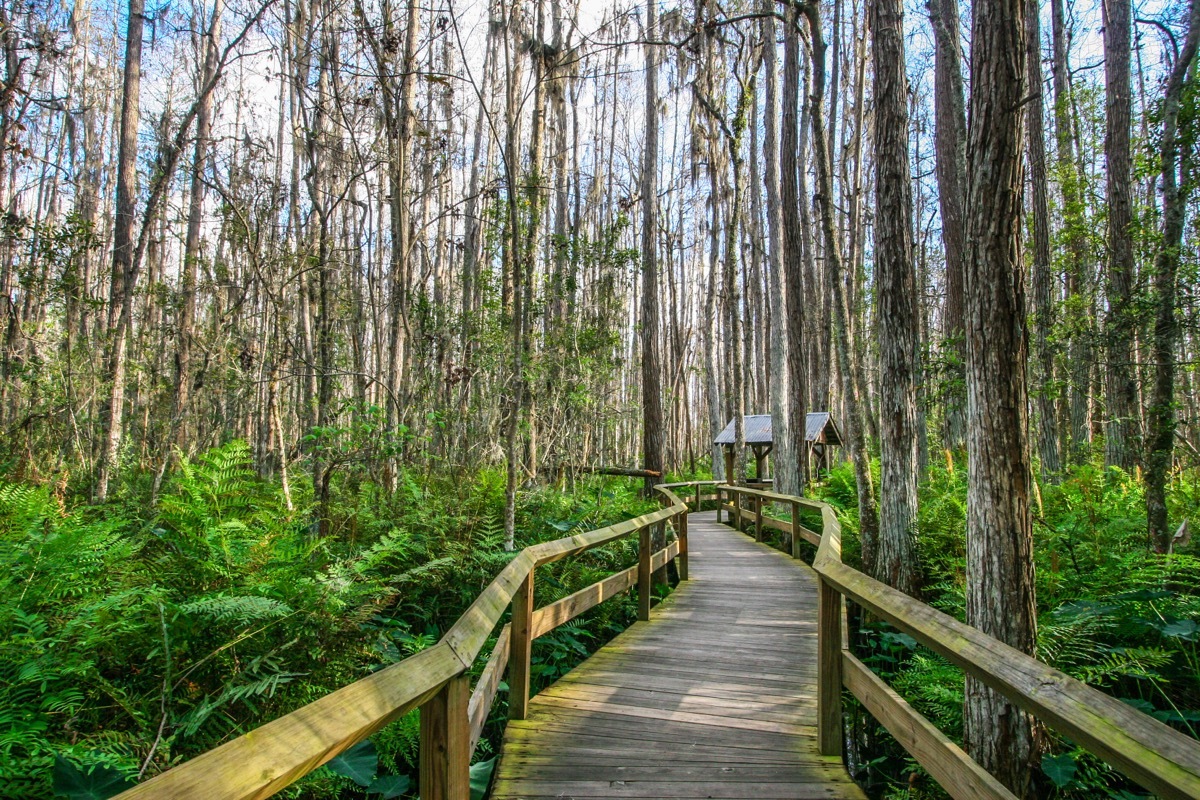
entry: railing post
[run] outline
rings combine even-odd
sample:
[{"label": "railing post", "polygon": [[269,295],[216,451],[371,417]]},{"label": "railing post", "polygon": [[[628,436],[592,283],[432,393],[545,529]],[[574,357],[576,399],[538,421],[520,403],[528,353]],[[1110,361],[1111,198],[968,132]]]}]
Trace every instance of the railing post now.
[{"label": "railing post", "polygon": [[470,724],[468,716],[468,706],[470,695],[469,679],[465,673],[448,681],[433,697],[420,707],[419,791],[423,800],[468,800],[470,796],[469,776],[470,748]]},{"label": "railing post", "polygon": [[736,531],[742,532],[741,496],[741,492],[737,490],[732,490],[734,510],[734,525]]},{"label": "railing post", "polygon": [[688,514],[685,512],[677,517],[679,521],[677,533],[679,544],[679,549],[677,565],[680,582],[688,580]]},{"label": "railing post", "polygon": [[760,495],[755,495],[755,512],[756,516],[755,525],[755,537],[756,541],[761,542],[763,538],[762,499]]},{"label": "railing post", "polygon": [[716,519],[717,523],[721,523],[721,518],[724,502],[723,498],[724,492],[718,484],[715,488],[717,508],[716,509]]},{"label": "railing post", "polygon": [[514,593],[512,601],[512,614],[510,634],[509,669],[509,719],[524,720],[527,716],[530,693],[530,672],[532,637],[532,623],[534,607],[534,577],[535,569],[531,568],[527,576]]},{"label": "railing post", "polygon": [[651,593],[651,538],[649,526],[643,526],[639,531],[639,558],[638,581],[638,621],[648,621],[650,617]]},{"label": "railing post", "polygon": [[840,755],[842,746],[842,705],[841,701],[842,685],[841,662],[842,636],[842,599],[840,593],[822,577],[819,581],[818,598],[818,748],[821,755]]},{"label": "railing post", "polygon": [[696,504],[695,508],[696,512],[701,512],[702,502],[701,498],[702,496],[702,484],[697,483],[695,487],[696,500]]},{"label": "railing post", "polygon": [[[651,547],[665,548],[667,544],[666,537],[667,520],[665,519],[657,523],[655,534],[652,538],[651,543]],[[667,565],[664,559],[664,564],[656,572],[654,578],[654,582],[658,584],[665,584],[669,582],[668,578]]]},{"label": "railing post", "polygon": [[801,527],[799,519],[799,504],[793,500],[791,503],[791,535],[792,539],[791,543],[792,557],[798,560],[801,556],[801,550],[799,545],[801,535],[800,531]]}]

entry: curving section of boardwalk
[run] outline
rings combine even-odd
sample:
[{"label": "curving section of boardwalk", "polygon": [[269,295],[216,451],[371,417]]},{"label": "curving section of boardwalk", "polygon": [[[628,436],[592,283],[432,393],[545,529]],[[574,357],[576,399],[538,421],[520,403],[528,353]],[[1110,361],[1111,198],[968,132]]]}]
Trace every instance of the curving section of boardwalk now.
[{"label": "curving section of boardwalk", "polygon": [[818,755],[816,740],[816,576],[806,565],[719,524],[711,512],[689,515],[690,579],[654,610],[650,622],[638,622],[587,661],[531,700],[528,719],[509,722],[491,796],[496,800],[524,798],[789,798],[866,798],[836,758]]}]

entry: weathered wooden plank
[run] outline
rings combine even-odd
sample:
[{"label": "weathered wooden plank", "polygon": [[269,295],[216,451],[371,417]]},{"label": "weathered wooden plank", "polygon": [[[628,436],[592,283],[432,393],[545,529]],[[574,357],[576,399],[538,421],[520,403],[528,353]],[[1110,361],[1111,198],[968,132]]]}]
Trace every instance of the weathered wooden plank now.
[{"label": "weathered wooden plank", "polygon": [[480,738],[508,663],[511,627],[507,624],[502,630],[471,695],[468,708],[468,715],[471,725],[470,749],[473,753]]},{"label": "weathered wooden plank", "polygon": [[1016,796],[959,748],[852,654],[842,651],[844,685],[864,706],[929,773],[954,800],[1017,800]]},{"label": "weathered wooden plank", "polygon": [[822,581],[818,589],[818,661],[819,669],[817,691],[818,705],[819,751],[825,755],[837,755],[841,753],[842,739],[841,669],[842,631],[842,598],[835,589]]},{"label": "weathered wooden plank", "polygon": [[613,713],[621,713],[626,709],[638,709],[712,715],[744,720],[792,723],[796,720],[795,708],[791,702],[763,702],[742,698],[733,699],[707,696],[692,692],[661,692],[656,690],[574,683],[566,686],[559,685],[552,691],[543,692],[542,697],[571,701],[602,702]]},{"label": "weathered wooden plank", "polygon": [[470,726],[468,715],[470,689],[467,676],[461,675],[450,680],[427,702],[420,707],[419,787],[422,800],[469,800]]},{"label": "weathered wooden plank", "polygon": [[609,598],[628,590],[637,583],[638,567],[635,565],[536,611],[533,618],[533,639],[542,636]]},{"label": "weathered wooden plank", "polygon": [[446,683],[464,670],[450,646],[441,643],[362,679],[134,787],[119,796],[124,800],[141,800],[145,798],[171,798],[175,800],[257,800],[268,797],[364,739],[425,701]]},{"label": "weathered wooden plank", "polygon": [[853,789],[824,782],[808,783],[722,783],[699,781],[628,781],[612,780],[590,781],[558,781],[514,780],[506,779],[496,781],[492,793],[492,798],[533,798],[544,797],[601,798],[616,797],[673,799],[678,798],[714,798],[719,800],[743,798],[749,800],[834,800],[838,798],[861,797]]},{"label": "weathered wooden plank", "polygon": [[464,667],[469,668],[508,607],[513,595],[535,566],[535,560],[527,548],[505,567],[446,633],[442,640],[451,646],[458,655]]},{"label": "weathered wooden plank", "polygon": [[811,509],[819,511],[827,506],[822,502],[801,497],[745,487],[736,487],[725,484],[721,484],[719,488],[726,492],[732,492],[745,495],[751,495],[759,497],[766,501],[784,503],[796,502]]},{"label": "weathered wooden plank", "polygon": [[650,620],[651,602],[651,579],[653,571],[651,567],[651,535],[650,528],[647,524],[639,530],[639,556],[637,589],[638,595],[638,621],[646,621]]},{"label": "weathered wooden plank", "polygon": [[531,686],[531,652],[533,639],[534,591],[535,572],[531,568],[513,596],[510,629],[511,642],[509,660],[509,719],[522,719],[526,718]]},{"label": "weathered wooden plank", "polygon": [[554,762],[521,760],[521,777],[526,780],[535,779],[547,781],[588,781],[611,780],[635,781],[737,783],[791,783],[800,784],[821,782],[835,776],[835,769],[820,770],[793,765],[768,765],[721,766],[701,764],[626,765],[602,766],[587,764],[564,764]]}]

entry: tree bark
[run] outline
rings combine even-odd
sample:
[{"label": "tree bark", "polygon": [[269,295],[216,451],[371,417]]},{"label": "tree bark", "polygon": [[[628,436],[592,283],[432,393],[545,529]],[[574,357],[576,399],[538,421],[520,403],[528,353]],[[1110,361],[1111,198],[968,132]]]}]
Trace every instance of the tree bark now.
[{"label": "tree bark", "polygon": [[[204,173],[207,163],[211,123],[212,93],[202,93],[196,116],[196,140],[194,146],[189,203],[180,289],[175,371],[175,385],[171,419],[171,441],[181,449],[185,447],[187,438],[184,418],[191,398],[192,376],[192,351],[196,311],[196,290],[200,257],[200,236],[206,185]],[[216,0],[208,30],[204,37],[204,58],[200,82],[201,89],[212,80],[216,72],[223,0]]]},{"label": "tree bark", "polygon": [[113,233],[112,273],[108,314],[109,348],[106,371],[109,389],[108,403],[104,413],[102,445],[95,495],[97,502],[104,502],[107,498],[111,477],[117,466],[122,435],[128,333],[132,314],[134,229],[137,195],[137,141],[140,93],[141,57],[144,23],[144,0],[129,0],[117,170],[117,194]]},{"label": "tree bark", "polygon": [[790,438],[791,471],[795,476],[794,492],[802,494],[808,482],[808,446],[805,438],[809,391],[805,331],[806,316],[814,310],[805,307],[805,259],[811,257],[804,245],[802,207],[809,199],[800,195],[801,162],[799,114],[798,110],[800,87],[800,44],[795,11],[790,11],[784,26],[784,55],[780,141],[780,188],[783,278],[786,314],[788,422],[785,432]]},{"label": "tree bark", "polygon": [[[977,0],[972,7],[971,107],[968,146],[966,325],[968,440],[967,622],[985,633],[1032,656],[1036,645],[1036,612],[1030,502],[1032,484],[1028,440],[1026,363],[1027,345],[1024,275],[1021,251],[1023,101],[1026,97],[1025,0]],[[967,679],[963,737],[969,754],[1021,798],[1031,794],[1031,767],[1035,752],[1034,720],[977,680]]]},{"label": "tree bark", "polygon": [[[648,471],[661,473],[663,468],[663,422],[659,341],[659,303],[657,239],[658,219],[658,74],[657,45],[648,43],[657,39],[657,2],[650,2],[647,7],[645,58],[646,62],[645,91],[645,141],[641,176],[642,222],[641,366],[643,411],[642,432],[643,466]],[[654,477],[646,477],[645,488],[648,497],[653,491]]]},{"label": "tree bark", "polygon": [[926,0],[935,42],[935,167],[937,175],[946,276],[945,280],[946,292],[942,348],[946,364],[945,421],[944,444],[951,449],[960,449],[965,442],[965,397],[962,385],[964,356],[963,333],[965,248],[966,121],[960,38],[958,31],[959,9],[957,0]]},{"label": "tree bark", "polygon": [[1194,91],[1195,76],[1189,77],[1200,40],[1200,1],[1189,0],[1189,25],[1186,39],[1167,81],[1163,104],[1163,123],[1160,156],[1162,188],[1162,241],[1156,254],[1153,287],[1156,312],[1152,348],[1155,366],[1153,391],[1149,411],[1150,431],[1146,478],[1146,500],[1150,543],[1157,552],[1167,552],[1171,543],[1166,500],[1167,483],[1172,464],[1177,422],[1175,391],[1176,345],[1179,333],[1176,308],[1183,233],[1188,201],[1192,188],[1188,181],[1192,174],[1195,150],[1195,120],[1181,121],[1182,99],[1186,91]]},{"label": "tree bark", "polygon": [[1050,222],[1045,144],[1040,22],[1038,0],[1026,0],[1026,66],[1030,100],[1027,107],[1027,152],[1030,174],[1033,256],[1032,261],[1034,348],[1034,380],[1037,414],[1037,438],[1042,476],[1053,481],[1061,469],[1056,385],[1055,350],[1050,339],[1056,315],[1056,300],[1053,289]]},{"label": "tree bark", "polygon": [[874,63],[875,208],[880,210],[875,219],[875,272],[878,309],[879,377],[881,450],[880,527],[874,577],[914,597],[920,589],[915,538],[917,519],[918,443],[916,394],[919,336],[912,238],[912,202],[909,152],[908,83],[906,75],[903,35],[903,8],[901,0],[872,0],[870,5]]},{"label": "tree bark", "polygon": [[[791,415],[795,394],[791,383],[789,357],[791,316],[787,313],[785,277],[783,273],[783,218],[780,188],[778,102],[778,61],[775,24],[773,17],[763,17],[765,84],[765,99],[763,144],[764,158],[765,210],[768,238],[767,261],[770,308],[774,334],[770,340],[771,406],[774,447],[772,458],[774,477],[779,492],[799,495],[803,489],[799,479],[799,465]],[[764,10],[773,9],[773,0],[764,0]],[[792,208],[792,217],[797,216],[798,209]]]},{"label": "tree bark", "polygon": [[1108,208],[1107,229],[1107,289],[1108,311],[1105,321],[1107,345],[1105,364],[1106,421],[1105,434],[1105,461],[1131,472],[1140,452],[1140,416],[1138,409],[1134,339],[1136,328],[1136,310],[1133,306],[1134,283],[1133,220],[1131,188],[1131,28],[1132,0],[1109,0],[1103,3],[1106,99],[1105,158]]},{"label": "tree bark", "polygon": [[1092,359],[1090,336],[1090,283],[1086,267],[1086,232],[1079,170],[1075,158],[1075,144],[1072,132],[1072,106],[1066,26],[1063,0],[1051,0],[1052,19],[1054,108],[1057,172],[1062,195],[1062,210],[1066,256],[1066,277],[1068,300],[1065,317],[1069,337],[1068,354],[1069,369],[1068,410],[1069,421],[1068,462],[1079,463],[1086,459],[1091,439],[1091,404],[1090,391]]}]

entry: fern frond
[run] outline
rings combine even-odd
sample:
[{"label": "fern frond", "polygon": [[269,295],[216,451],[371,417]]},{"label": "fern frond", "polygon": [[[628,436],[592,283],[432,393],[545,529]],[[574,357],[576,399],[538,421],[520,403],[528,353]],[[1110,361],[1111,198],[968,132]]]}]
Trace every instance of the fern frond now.
[{"label": "fern frond", "polygon": [[218,595],[200,599],[180,606],[180,611],[184,614],[215,622],[243,624],[262,620],[283,618],[294,611],[290,606],[280,601],[260,596],[226,596]]}]

